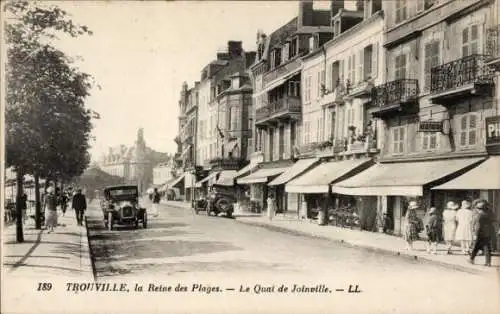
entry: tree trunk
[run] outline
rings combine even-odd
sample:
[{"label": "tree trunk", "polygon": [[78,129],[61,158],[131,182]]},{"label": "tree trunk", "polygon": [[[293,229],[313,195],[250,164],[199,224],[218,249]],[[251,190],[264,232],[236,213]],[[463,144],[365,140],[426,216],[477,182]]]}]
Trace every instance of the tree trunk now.
[{"label": "tree trunk", "polygon": [[34,178],[35,182],[35,225],[36,229],[41,229],[41,205],[40,192],[39,175],[35,174]]},{"label": "tree trunk", "polygon": [[24,175],[19,169],[16,173],[17,192],[16,199],[16,241],[20,243],[24,242],[23,227],[23,210],[21,204],[21,202],[23,194],[23,183]]}]

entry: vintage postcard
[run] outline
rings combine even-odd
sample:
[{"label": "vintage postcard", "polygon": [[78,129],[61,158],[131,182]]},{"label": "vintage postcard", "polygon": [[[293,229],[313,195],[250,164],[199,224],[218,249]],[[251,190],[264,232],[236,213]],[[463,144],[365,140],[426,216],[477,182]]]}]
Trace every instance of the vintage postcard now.
[{"label": "vintage postcard", "polygon": [[4,0],[1,4],[1,164],[1,313],[425,313],[500,313],[500,0],[168,1]]}]

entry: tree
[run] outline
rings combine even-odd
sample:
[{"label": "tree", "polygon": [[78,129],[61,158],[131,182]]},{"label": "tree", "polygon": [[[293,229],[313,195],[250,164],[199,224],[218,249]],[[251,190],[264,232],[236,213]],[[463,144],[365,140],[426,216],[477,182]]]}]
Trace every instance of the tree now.
[{"label": "tree", "polygon": [[[16,238],[19,243],[23,241],[20,199],[22,192],[24,174],[31,173],[35,175],[36,199],[39,200],[39,177],[66,179],[71,176],[80,174],[88,164],[88,141],[91,128],[91,112],[85,109],[84,103],[91,87],[90,76],[71,66],[71,60],[62,52],[45,42],[57,38],[56,34],[63,33],[73,37],[91,33],[86,26],[77,25],[71,20],[66,12],[55,6],[42,6],[38,3],[26,1],[9,1],[4,6],[8,21],[5,27],[7,50],[6,82],[7,86],[6,109],[6,161],[8,166],[12,166],[16,170],[18,189],[16,206],[17,214]],[[37,217],[39,217],[40,205],[37,201]]]}]

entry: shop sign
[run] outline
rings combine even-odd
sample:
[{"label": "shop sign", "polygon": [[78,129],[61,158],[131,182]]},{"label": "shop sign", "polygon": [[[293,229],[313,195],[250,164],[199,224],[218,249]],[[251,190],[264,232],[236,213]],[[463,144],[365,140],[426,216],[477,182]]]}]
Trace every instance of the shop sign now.
[{"label": "shop sign", "polygon": [[435,133],[444,131],[443,130],[443,125],[442,121],[420,121],[419,124],[418,132]]},{"label": "shop sign", "polygon": [[488,117],[485,119],[486,127],[486,148],[489,154],[490,153],[500,154],[500,116],[496,116],[492,117]]}]

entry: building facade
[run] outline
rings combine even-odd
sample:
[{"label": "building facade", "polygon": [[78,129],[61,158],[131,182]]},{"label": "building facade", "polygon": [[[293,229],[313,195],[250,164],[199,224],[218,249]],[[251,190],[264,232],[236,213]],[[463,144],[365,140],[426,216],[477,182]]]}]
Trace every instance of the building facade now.
[{"label": "building facade", "polygon": [[169,155],[166,153],[157,152],[147,146],[144,137],[143,129],[141,127],[137,133],[137,137],[133,145],[130,147],[123,145],[116,147],[109,148],[108,153],[102,155],[98,165],[103,171],[112,175],[118,176],[124,178],[124,183],[137,184],[141,192],[145,192],[147,188],[153,184],[153,167],[157,164],[168,160]]}]

